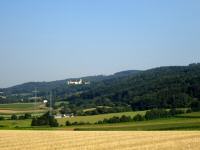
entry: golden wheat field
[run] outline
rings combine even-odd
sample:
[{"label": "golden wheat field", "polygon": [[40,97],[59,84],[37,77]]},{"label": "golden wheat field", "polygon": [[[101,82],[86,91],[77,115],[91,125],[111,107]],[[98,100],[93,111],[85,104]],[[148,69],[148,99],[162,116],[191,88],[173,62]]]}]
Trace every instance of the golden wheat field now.
[{"label": "golden wheat field", "polygon": [[143,150],[158,150],[162,149],[171,150],[200,150],[200,132],[193,131],[191,132],[173,131],[153,132],[134,132],[117,132],[113,131],[109,132],[103,131],[105,132],[87,132],[65,131],[0,131],[0,149],[3,150],[132,150],[136,149]]}]

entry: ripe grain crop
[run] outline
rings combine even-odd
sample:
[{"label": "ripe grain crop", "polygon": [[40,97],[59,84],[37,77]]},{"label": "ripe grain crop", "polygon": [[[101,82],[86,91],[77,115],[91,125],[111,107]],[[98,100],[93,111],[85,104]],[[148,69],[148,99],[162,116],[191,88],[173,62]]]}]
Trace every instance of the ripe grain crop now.
[{"label": "ripe grain crop", "polygon": [[113,131],[108,132],[104,131],[100,132],[94,131],[79,132],[73,131],[9,131],[3,130],[5,131],[0,131],[0,149],[3,150],[138,150],[136,149],[145,150],[162,150],[160,149],[169,150],[200,150],[200,132],[196,131],[160,131],[153,131],[149,132],[141,131],[126,132],[122,131],[119,132]]}]

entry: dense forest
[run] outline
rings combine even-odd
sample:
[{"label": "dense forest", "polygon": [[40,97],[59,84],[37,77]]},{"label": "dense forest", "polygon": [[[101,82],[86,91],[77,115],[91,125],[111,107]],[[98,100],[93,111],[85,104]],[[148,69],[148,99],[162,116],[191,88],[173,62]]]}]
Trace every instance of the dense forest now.
[{"label": "dense forest", "polygon": [[88,81],[92,84],[86,85],[81,85],[75,86],[71,85],[67,85],[67,81],[74,80],[78,80],[81,78],[72,78],[63,80],[59,80],[50,82],[30,82],[19,85],[14,86],[8,88],[0,89],[0,92],[4,92],[4,96],[7,96],[7,99],[5,100],[2,99],[0,102],[4,103],[8,102],[8,103],[12,102],[16,102],[22,99],[26,100],[27,99],[33,96],[34,96],[34,91],[36,87],[38,92],[37,94],[39,97],[48,98],[50,92],[53,92],[55,96],[56,94],[56,99],[59,100],[63,99],[75,94],[84,92],[94,88],[95,87],[100,86],[102,85],[104,80],[118,80],[131,76],[140,72],[139,70],[131,70],[127,71],[124,71],[120,72],[110,75],[101,75],[93,76],[81,77],[84,81]]},{"label": "dense forest", "polygon": [[140,73],[120,79],[112,79],[104,80],[97,86],[89,90],[89,91],[74,95],[68,98],[67,101],[69,101],[71,105],[82,108],[89,108],[99,106],[105,106],[114,108],[117,107],[130,108],[134,110],[141,110],[157,108],[183,108],[190,107],[192,102],[196,102],[200,101],[200,64],[191,64],[188,66],[181,66],[165,67],[161,67],[140,72]]}]

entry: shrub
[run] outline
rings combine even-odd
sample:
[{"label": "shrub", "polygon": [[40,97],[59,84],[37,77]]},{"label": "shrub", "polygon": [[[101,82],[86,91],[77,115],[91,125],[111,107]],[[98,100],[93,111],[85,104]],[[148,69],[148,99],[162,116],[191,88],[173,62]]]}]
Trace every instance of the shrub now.
[{"label": "shrub", "polygon": [[187,113],[192,113],[192,110],[191,109],[187,109],[186,112]]},{"label": "shrub", "polygon": [[142,115],[138,114],[132,118],[134,119],[132,120],[137,121],[143,121],[144,119],[144,117]]},{"label": "shrub", "polygon": [[121,115],[120,122],[128,122],[132,121],[131,117],[129,116],[127,116],[123,115],[122,117]]},{"label": "shrub", "polygon": [[182,114],[186,112],[183,110],[178,110],[174,108],[172,110],[171,108],[169,112],[170,116],[174,116],[178,114]]},{"label": "shrub", "polygon": [[113,117],[109,119],[108,118],[108,123],[119,123],[120,122],[120,118],[116,116]]},{"label": "shrub", "polygon": [[160,118],[169,117],[170,115],[168,112],[168,111],[161,109],[152,109],[154,110],[147,111],[145,115],[145,119],[147,120],[151,120]]},{"label": "shrub", "polygon": [[59,124],[55,118],[53,117],[55,116],[49,116],[49,123],[50,127],[58,127],[59,125]]},{"label": "shrub", "polygon": [[66,121],[65,125],[67,126],[71,126],[72,124],[68,121]]},{"label": "shrub", "polygon": [[0,116],[0,120],[3,120],[6,119],[2,116]]},{"label": "shrub", "polygon": [[13,114],[11,117],[11,120],[17,120],[17,115]]},{"label": "shrub", "polygon": [[30,113],[25,113],[24,118],[27,119],[31,119],[31,117],[32,117]]},{"label": "shrub", "polygon": [[31,124],[31,126],[37,126],[37,119],[35,118],[33,118]]},{"label": "shrub", "polygon": [[200,111],[200,101],[196,100],[193,100],[190,106],[191,106],[191,110],[195,112],[198,111]]},{"label": "shrub", "polygon": [[99,120],[101,121],[99,121],[94,124],[103,124],[103,121]]},{"label": "shrub", "polygon": [[58,127],[59,125],[57,121],[54,117],[55,116],[50,116],[49,112],[47,112],[47,113],[43,115],[38,118],[33,118],[32,121],[31,125],[34,126],[40,126],[49,125],[51,127]]},{"label": "shrub", "polygon": [[20,120],[24,120],[25,118],[25,116],[19,116],[18,119]]}]

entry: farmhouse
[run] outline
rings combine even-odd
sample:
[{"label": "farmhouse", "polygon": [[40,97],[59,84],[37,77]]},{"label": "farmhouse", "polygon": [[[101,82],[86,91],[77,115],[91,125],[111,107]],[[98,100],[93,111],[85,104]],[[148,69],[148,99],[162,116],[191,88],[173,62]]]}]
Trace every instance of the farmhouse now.
[{"label": "farmhouse", "polygon": [[74,114],[72,113],[70,114],[60,114],[53,116],[57,119],[62,118],[73,118],[74,116]]},{"label": "farmhouse", "polygon": [[0,98],[2,99],[6,99],[7,98],[4,94],[4,92],[0,92]]},{"label": "farmhouse", "polygon": [[6,99],[7,97],[6,96],[2,96],[0,95],[1,100],[2,99]]},{"label": "farmhouse", "polygon": [[48,103],[48,100],[43,100],[43,103],[46,104]]}]

